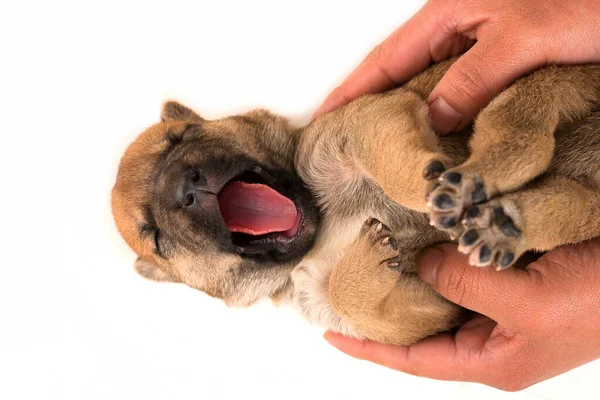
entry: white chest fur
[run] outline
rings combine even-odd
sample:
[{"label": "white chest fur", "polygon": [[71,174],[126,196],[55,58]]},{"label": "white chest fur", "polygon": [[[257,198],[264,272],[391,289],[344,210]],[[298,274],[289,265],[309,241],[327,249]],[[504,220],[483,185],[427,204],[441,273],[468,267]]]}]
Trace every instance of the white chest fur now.
[{"label": "white chest fur", "polygon": [[348,324],[334,310],[329,301],[329,278],[334,267],[341,259],[357,237],[361,227],[369,215],[361,215],[345,221],[334,223],[327,219],[323,222],[313,250],[304,258],[292,272],[293,290],[292,300],[295,307],[311,322],[350,336],[358,336]]}]

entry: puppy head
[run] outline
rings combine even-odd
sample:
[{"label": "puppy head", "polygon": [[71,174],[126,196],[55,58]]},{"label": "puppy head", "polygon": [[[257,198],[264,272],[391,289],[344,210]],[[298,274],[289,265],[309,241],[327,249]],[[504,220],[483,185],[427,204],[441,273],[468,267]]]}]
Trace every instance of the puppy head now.
[{"label": "puppy head", "polygon": [[297,136],[287,121],[263,110],[213,121],[205,120],[189,109],[175,102],[167,102],[163,108],[161,122],[147,129],[128,147],[121,161],[112,194],[112,210],[118,229],[127,243],[139,256],[135,269],[145,277],[156,280],[181,282],[236,305],[247,305],[261,298],[274,295],[289,283],[289,274],[294,265],[306,254],[313,244],[319,216],[311,195],[297,176],[293,164]]}]

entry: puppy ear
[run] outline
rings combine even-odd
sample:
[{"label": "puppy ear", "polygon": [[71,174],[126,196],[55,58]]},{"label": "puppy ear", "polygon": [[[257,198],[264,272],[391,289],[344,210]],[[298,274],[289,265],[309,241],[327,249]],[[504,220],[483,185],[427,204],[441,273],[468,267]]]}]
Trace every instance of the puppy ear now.
[{"label": "puppy ear", "polygon": [[200,121],[203,119],[200,116],[190,109],[184,106],[177,102],[173,101],[167,101],[163,106],[161,113],[161,121],[164,122],[170,120]]},{"label": "puppy ear", "polygon": [[159,282],[179,282],[178,280],[172,277],[168,274],[153,264],[138,257],[134,265],[135,270],[143,277],[147,279]]}]

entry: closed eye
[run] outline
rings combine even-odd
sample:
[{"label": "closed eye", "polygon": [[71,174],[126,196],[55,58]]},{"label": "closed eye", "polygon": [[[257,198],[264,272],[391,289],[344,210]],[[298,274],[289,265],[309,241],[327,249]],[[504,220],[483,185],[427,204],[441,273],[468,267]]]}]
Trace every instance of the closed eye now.
[{"label": "closed eye", "polygon": [[156,229],[154,233],[154,239],[155,253],[162,258],[164,258],[164,256],[161,251],[160,244],[160,237],[161,235],[160,230]]}]

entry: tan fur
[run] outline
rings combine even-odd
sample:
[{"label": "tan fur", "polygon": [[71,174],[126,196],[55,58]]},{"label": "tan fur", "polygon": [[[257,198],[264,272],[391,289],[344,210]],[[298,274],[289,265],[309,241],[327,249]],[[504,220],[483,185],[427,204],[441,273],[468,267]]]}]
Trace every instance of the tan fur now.
[{"label": "tan fur", "polygon": [[[539,71],[520,81],[493,101],[477,118],[468,156],[453,141],[466,149],[468,134],[462,133],[443,139],[437,144],[425,122],[423,100],[434,85],[427,77],[439,78],[447,67],[448,63],[434,67],[405,86],[424,97],[418,99],[401,89],[386,94],[365,96],[346,107],[323,117],[305,130],[305,137],[312,133],[316,138],[302,141],[300,154],[311,155],[297,163],[303,179],[317,187],[324,168],[334,172],[340,164],[317,167],[310,165],[320,162],[319,151],[326,151],[348,169],[348,159],[357,164],[351,169],[363,172],[379,184],[390,198],[413,209],[422,210],[425,205],[412,202],[411,194],[424,192],[420,173],[433,158],[449,166],[464,163],[448,171],[475,172],[485,181],[489,198],[519,188],[547,170],[550,165],[551,175],[527,186],[523,191],[502,196],[488,203],[489,212],[502,205],[524,233],[514,249],[518,256],[529,250],[548,250],[562,244],[578,242],[600,235],[598,170],[600,166],[600,141],[593,135],[590,125],[600,128],[598,121],[590,119],[600,98],[599,71],[596,66],[563,68],[553,67]],[[400,344],[410,343],[421,337],[447,328],[460,320],[460,314],[434,295],[415,278],[406,273],[400,277],[382,262],[387,258],[378,254],[379,246],[368,247],[363,233],[333,270],[329,290],[332,305],[359,332],[375,340]],[[405,270],[413,271],[414,257],[426,245],[415,243],[428,229],[422,225],[420,234],[399,239]],[[399,220],[381,213],[382,207],[376,207],[372,214],[389,224],[394,235],[407,232],[406,227],[398,229],[392,225]],[[338,199],[340,210],[349,206],[348,196],[336,186],[332,200]],[[554,133],[566,130],[555,149]],[[436,153],[438,145],[445,150],[446,157]],[[573,180],[574,175],[592,186]],[[488,236],[496,229],[485,226]],[[550,176],[556,174],[570,176],[560,178]],[[323,208],[330,209],[337,205],[327,204]],[[397,122],[394,111],[402,116]],[[344,174],[337,179],[344,183]]]},{"label": "tan fur", "polygon": [[[143,211],[153,194],[155,184],[155,170],[160,158],[169,149],[169,138],[180,138],[192,122],[200,122],[208,138],[224,138],[240,148],[248,148],[260,160],[275,159],[286,168],[293,168],[292,158],[285,155],[293,152],[295,137],[287,121],[262,110],[255,110],[238,117],[215,121],[205,121],[192,111],[174,102],[166,102],[161,113],[162,122],[151,127],[138,137],[127,149],[122,159],[112,193],[112,209],[119,232],[140,258],[143,268],[136,268],[144,277],[182,282],[190,286],[201,290],[212,296],[224,299],[228,304],[236,306],[247,306],[262,298],[280,294],[282,288],[289,284],[292,265],[281,266],[281,273],[274,275],[259,272],[253,275],[254,279],[243,279],[234,266],[240,262],[239,258],[209,250],[203,251],[199,254],[185,249],[178,249],[171,259],[167,260],[156,254],[153,237],[140,235],[140,227],[146,223]],[[252,135],[260,135],[266,141],[273,143],[278,152],[267,152],[252,139]],[[175,220],[171,222],[182,230],[186,230],[186,222]],[[247,134],[232,137],[231,133],[241,129]],[[152,265],[157,271],[152,272]]]},{"label": "tan fur", "polygon": [[[482,236],[503,249],[511,249],[519,256],[529,250],[548,250],[562,244],[578,242],[600,235],[600,138],[600,118],[596,112],[600,98],[600,71],[594,66],[544,68],[522,79],[501,94],[479,114],[473,128],[439,139],[430,128],[425,99],[454,60],[434,65],[402,87],[386,93],[366,95],[341,108],[323,116],[301,129],[293,129],[285,120],[262,110],[216,121],[206,121],[187,108],[172,102],[165,104],[161,123],[144,132],[125,153],[113,193],[113,210],[117,224],[125,240],[143,260],[142,274],[162,280],[175,280],[204,291],[233,305],[248,305],[263,297],[294,304],[309,320],[348,335],[397,344],[410,344],[428,335],[453,328],[464,319],[466,311],[440,297],[417,277],[416,260],[422,249],[463,233],[463,227],[439,230],[430,226],[426,210],[432,218],[439,214],[424,198],[452,188],[435,188],[422,176],[429,163],[438,159],[449,172],[461,172],[465,188],[477,180],[484,183],[486,201],[478,205],[483,212],[474,223]],[[167,151],[166,137],[188,132],[190,124],[201,127],[203,140],[226,138],[238,152],[246,152],[259,160],[298,174],[312,193],[322,214],[314,245],[299,263],[245,273],[240,257],[217,252],[206,238],[207,250],[188,251],[176,246],[169,258],[156,256],[151,239],[140,236],[139,224],[143,223],[143,210],[155,190],[154,178],[161,154]],[[521,233],[512,237],[490,222],[499,208]],[[451,193],[468,208],[468,193]],[[184,231],[192,228],[175,218],[174,225]],[[469,249],[476,264],[475,250]]]}]

